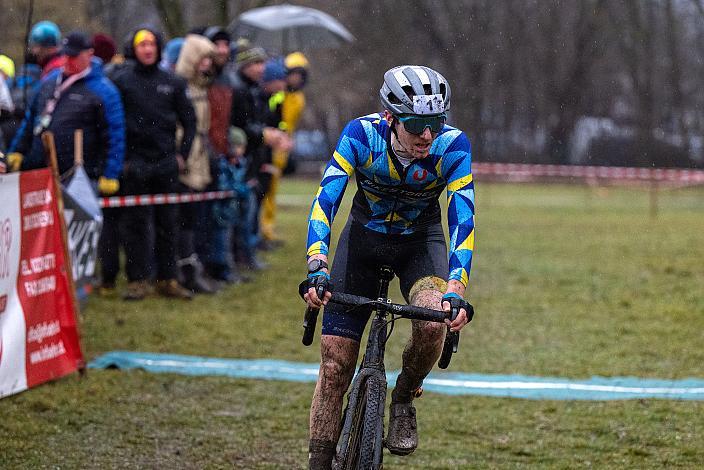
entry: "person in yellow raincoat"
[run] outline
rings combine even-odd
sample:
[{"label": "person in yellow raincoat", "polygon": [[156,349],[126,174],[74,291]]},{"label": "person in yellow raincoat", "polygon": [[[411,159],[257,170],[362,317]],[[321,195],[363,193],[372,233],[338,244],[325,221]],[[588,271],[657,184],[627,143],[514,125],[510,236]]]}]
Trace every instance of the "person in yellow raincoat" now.
[{"label": "person in yellow raincoat", "polygon": [[[295,52],[286,56],[285,63],[287,70],[287,89],[272,96],[269,103],[271,108],[281,107],[282,121],[280,127],[291,135],[297,127],[305,107],[305,96],[302,90],[306,85],[308,74],[309,63],[305,55],[300,52]],[[265,245],[274,246],[283,242],[275,236],[276,196],[278,190],[281,176],[288,163],[289,151],[274,151],[272,157],[272,163],[279,170],[273,175],[270,187],[263,200],[260,227],[261,235]]]}]

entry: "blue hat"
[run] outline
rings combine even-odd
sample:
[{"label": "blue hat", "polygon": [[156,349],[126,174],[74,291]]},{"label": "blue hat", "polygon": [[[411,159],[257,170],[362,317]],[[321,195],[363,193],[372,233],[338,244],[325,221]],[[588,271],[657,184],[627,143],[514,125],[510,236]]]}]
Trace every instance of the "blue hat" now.
[{"label": "blue hat", "polygon": [[47,47],[58,46],[61,40],[61,34],[57,25],[50,21],[40,21],[32,27],[29,38],[29,43],[32,45],[37,45]]},{"label": "blue hat", "polygon": [[177,63],[182,47],[184,43],[185,39],[181,37],[177,37],[168,41],[164,49],[163,54],[164,58],[163,60],[171,65],[173,65]]},{"label": "blue hat", "polygon": [[285,80],[287,75],[287,70],[285,66],[283,58],[278,57],[268,60],[265,65],[265,69],[262,81],[265,82],[270,82],[276,80]]}]

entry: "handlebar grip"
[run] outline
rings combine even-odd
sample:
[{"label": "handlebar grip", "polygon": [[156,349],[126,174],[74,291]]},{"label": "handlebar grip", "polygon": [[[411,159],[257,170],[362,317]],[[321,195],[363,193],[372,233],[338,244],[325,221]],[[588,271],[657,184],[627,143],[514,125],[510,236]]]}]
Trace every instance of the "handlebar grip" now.
[{"label": "handlebar grip", "polygon": [[459,331],[452,332],[448,329],[444,343],[442,352],[441,356],[438,362],[438,367],[442,369],[446,369],[449,365],[453,353],[456,353],[458,349],[459,337]]},{"label": "handlebar grip", "polygon": [[304,331],[303,335],[302,342],[306,347],[312,344],[315,332],[317,320],[317,317],[319,313],[319,309],[316,309],[308,307],[306,310],[303,323]]}]

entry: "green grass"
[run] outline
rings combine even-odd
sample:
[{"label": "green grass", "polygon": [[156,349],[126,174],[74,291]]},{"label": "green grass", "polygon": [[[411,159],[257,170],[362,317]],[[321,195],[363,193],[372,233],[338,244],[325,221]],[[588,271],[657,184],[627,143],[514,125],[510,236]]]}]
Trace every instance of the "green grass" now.
[{"label": "green grass", "polygon": [[[477,189],[477,241],[469,296],[478,314],[466,331],[450,370],[485,373],[512,373],[579,378],[595,375],[667,378],[704,377],[704,238],[704,190],[687,189],[660,193],[657,218],[649,217],[649,193],[634,189],[523,185],[481,185]],[[86,378],[69,377],[0,401],[0,468],[304,468],[307,452],[307,415],[313,384],[91,370]],[[704,460],[704,404],[697,402],[650,400],[596,402],[538,401],[479,397],[451,397],[427,393],[418,401],[421,447],[410,457],[385,456],[385,468],[518,468],[523,467],[698,468]],[[295,292],[303,272],[307,205],[317,183],[304,180],[286,180],[283,189],[287,196],[280,214],[280,231],[288,244],[267,258],[272,267],[252,282],[188,304],[154,298],[138,303],[93,298],[82,314],[83,349],[88,359],[111,350],[120,349],[239,358],[269,358],[317,362],[319,341],[307,349],[300,342],[303,307]],[[397,368],[409,325],[398,325],[387,349],[388,368]],[[335,228],[340,231],[347,209],[341,209]]]}]

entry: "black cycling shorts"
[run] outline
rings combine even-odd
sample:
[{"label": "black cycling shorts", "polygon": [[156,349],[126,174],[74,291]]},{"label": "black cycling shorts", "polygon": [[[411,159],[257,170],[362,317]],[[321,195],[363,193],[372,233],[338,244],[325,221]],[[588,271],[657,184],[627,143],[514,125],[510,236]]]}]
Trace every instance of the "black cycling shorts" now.
[{"label": "black cycling shorts", "polygon": [[[379,268],[384,265],[390,266],[399,279],[401,290],[406,302],[410,302],[409,293],[413,285],[420,279],[431,276],[446,280],[448,275],[448,258],[444,234],[442,228],[439,224],[409,235],[392,235],[375,232],[350,219],[341,233],[331,269],[331,278],[335,291],[377,299],[379,292]],[[322,334],[346,337],[360,342],[372,308],[358,310],[345,314],[346,307],[330,303],[324,308]]]}]

